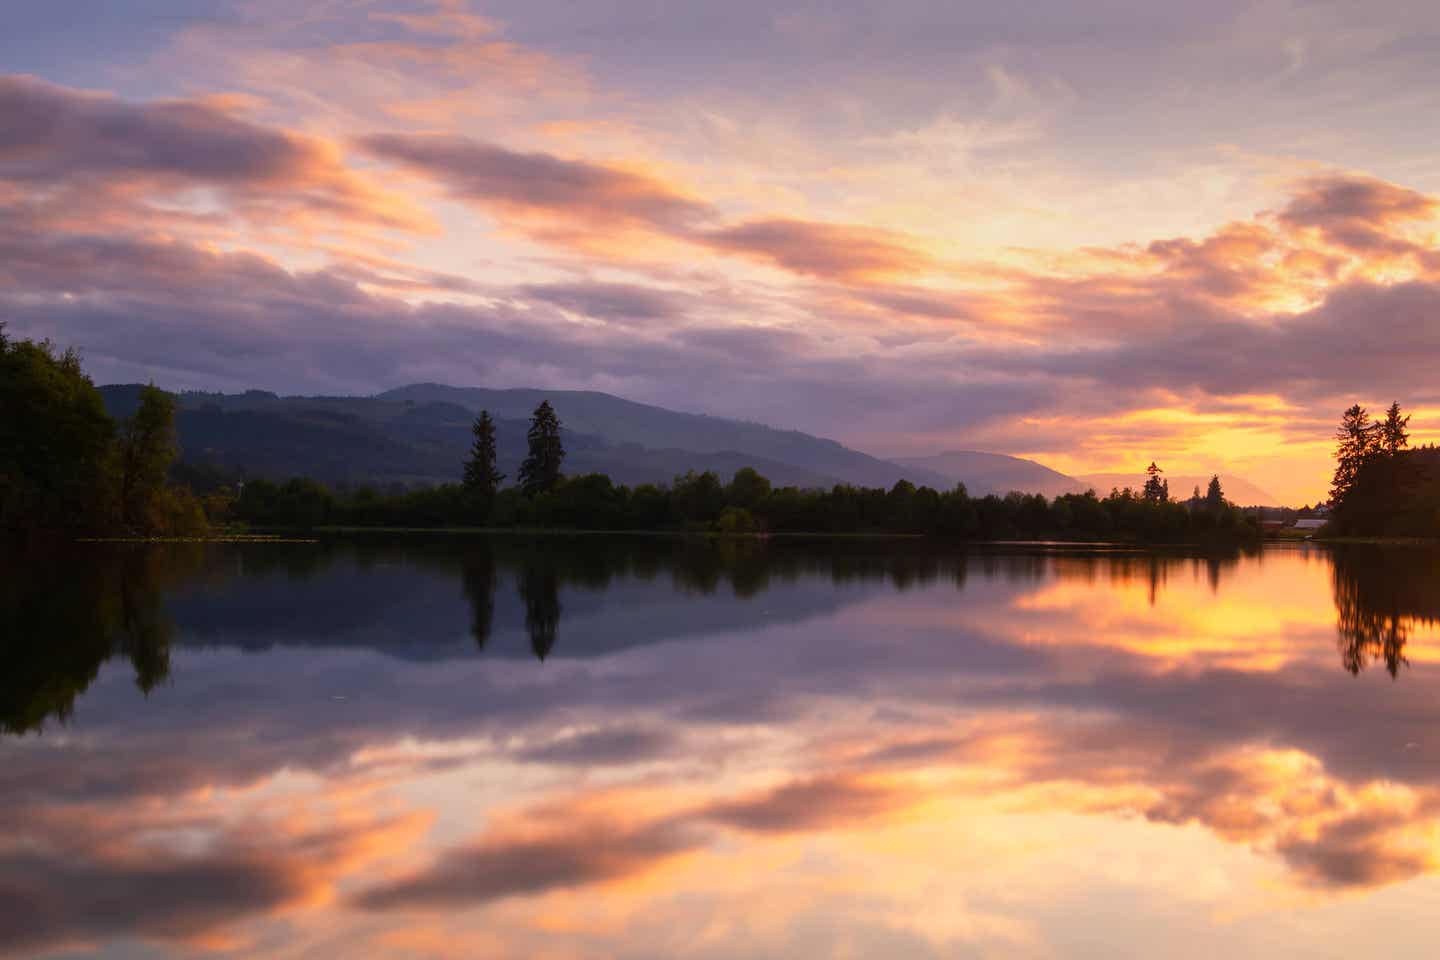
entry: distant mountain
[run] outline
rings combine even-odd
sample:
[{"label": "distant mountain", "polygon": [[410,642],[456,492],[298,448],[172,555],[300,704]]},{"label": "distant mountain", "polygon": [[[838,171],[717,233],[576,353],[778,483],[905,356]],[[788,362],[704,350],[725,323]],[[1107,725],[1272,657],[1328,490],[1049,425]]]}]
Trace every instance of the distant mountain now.
[{"label": "distant mountain", "polygon": [[782,430],[761,424],[669,410],[597,392],[462,388],[431,384],[416,384],[381,393],[376,400],[421,404],[438,402],[457,405],[473,412],[487,408],[495,417],[525,419],[540,401],[549,398],[566,429],[599,438],[610,445],[637,445],[647,449],[742,455],[787,464],[833,482],[889,487],[902,478],[919,485],[944,483],[944,478],[924,469],[902,469],[896,464],[850,449],[837,442],[792,430]]},{"label": "distant mountain", "polygon": [[950,481],[948,487],[963,481],[972,497],[993,494],[1003,495],[1012,491],[1043,494],[1051,498],[1065,493],[1084,492],[1086,484],[1034,461],[1005,455],[973,451],[950,451],[929,457],[896,458],[892,461],[906,467],[938,473]]},{"label": "distant mountain", "polygon": [[[1262,488],[1241,477],[1221,473],[1220,478],[1226,499],[1240,506],[1277,506],[1282,504],[1281,500]],[[1102,497],[1113,488],[1130,487],[1138,491],[1145,482],[1144,472],[1134,473],[1112,473],[1087,475],[1079,478],[1080,482],[1087,487],[1093,487]],[[1210,476],[1184,475],[1164,475],[1168,482],[1171,495],[1173,499],[1187,499],[1197,485],[1203,495],[1210,481]]]},{"label": "distant mountain", "polygon": [[[183,461],[275,479],[307,475],[331,484],[416,485],[457,480],[471,441],[470,423],[478,409],[489,409],[496,420],[499,469],[513,479],[525,454],[528,416],[541,399],[550,399],[563,423],[567,474],[604,473],[620,484],[666,483],[687,470],[713,470],[726,479],[742,466],[753,466],[778,486],[827,487],[839,483],[888,487],[901,478],[933,486],[950,486],[944,477],[918,468],[907,468],[850,449],[834,441],[756,424],[672,411],[596,392],[468,389],[421,384],[369,397],[284,397],[258,390],[239,394],[183,393],[178,396],[177,428]],[[115,416],[130,415],[138,403],[139,385],[102,386],[106,407]]]}]

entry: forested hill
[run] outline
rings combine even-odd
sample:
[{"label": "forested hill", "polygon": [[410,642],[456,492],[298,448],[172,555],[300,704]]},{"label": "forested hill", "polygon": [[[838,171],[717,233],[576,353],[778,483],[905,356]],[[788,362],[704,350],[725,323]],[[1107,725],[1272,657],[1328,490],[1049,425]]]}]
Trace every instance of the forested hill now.
[{"label": "forested hill", "polygon": [[[183,462],[273,479],[304,475],[334,485],[421,485],[456,481],[471,440],[470,423],[483,408],[496,418],[499,469],[513,481],[524,455],[529,416],[539,402],[548,398],[562,420],[567,474],[603,473],[622,484],[664,483],[689,470],[712,470],[726,479],[741,467],[752,466],[778,486],[827,488],[837,483],[888,488],[900,479],[945,490],[963,480],[974,496],[1016,490],[1053,495],[1080,489],[1074,480],[1031,461],[977,451],[900,461],[882,460],[828,439],[754,423],[669,410],[598,392],[467,388],[418,383],[369,397],[283,396],[261,391],[230,394],[191,392],[178,395],[177,426]],[[107,409],[116,417],[130,414],[140,388],[132,384],[101,387]]]},{"label": "forested hill", "polygon": [[[726,479],[743,466],[752,466],[781,486],[828,487],[840,482],[888,487],[903,477],[919,485],[950,486],[945,478],[893,464],[804,433],[666,410],[595,392],[460,389],[419,384],[372,397],[283,397],[257,390],[239,394],[185,393],[178,396],[177,428],[183,462],[275,479],[304,475],[332,484],[426,484],[456,481],[471,441],[470,424],[478,409],[489,409],[496,418],[499,469],[513,481],[524,455],[528,416],[541,399],[550,398],[562,420],[567,474],[604,473],[620,484],[664,483],[689,470],[713,470]],[[140,388],[134,384],[101,387],[107,409],[117,417],[133,411]]]},{"label": "forested hill", "polygon": [[[908,469],[846,447],[837,442],[793,430],[783,430],[760,424],[670,410],[594,391],[551,391],[532,389],[504,389],[462,388],[431,384],[416,384],[385,392],[376,399],[416,404],[443,403],[459,406],[474,413],[487,408],[496,418],[525,419],[540,401],[549,399],[568,431],[593,437],[615,446],[631,445],[653,450],[673,450],[712,454],[735,453],[803,470],[814,477],[872,487],[889,486],[903,477],[918,485],[951,486],[937,471]],[[782,486],[788,483],[777,473],[768,473],[757,463],[756,468]]]}]

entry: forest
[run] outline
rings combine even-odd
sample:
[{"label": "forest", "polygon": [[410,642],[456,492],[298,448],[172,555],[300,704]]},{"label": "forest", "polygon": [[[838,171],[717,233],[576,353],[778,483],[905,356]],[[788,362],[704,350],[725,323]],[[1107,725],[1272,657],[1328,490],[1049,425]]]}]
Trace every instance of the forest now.
[{"label": "forest", "polygon": [[1258,525],[1225,499],[1218,478],[1186,500],[1172,499],[1161,469],[1152,463],[1138,488],[1047,497],[1019,492],[971,498],[963,484],[944,491],[900,481],[888,488],[836,485],[826,490],[774,485],[753,468],[742,468],[726,479],[710,471],[685,473],[667,485],[617,485],[605,474],[566,476],[560,418],[547,399],[534,409],[527,437],[528,453],[513,484],[497,471],[494,421],[486,411],[475,418],[470,456],[456,466],[456,483],[396,490],[335,489],[303,476],[281,482],[220,473],[181,459],[174,432],[175,398],[153,386],[142,389],[134,413],[116,422],[106,414],[98,392],[72,350],[61,354],[50,343],[8,340],[0,330],[0,498],[0,529],[13,536],[43,531],[95,536],[184,537],[222,530],[312,530],[328,528],[467,528],[662,531],[740,535],[813,533],[921,535],[968,540],[1056,539],[1176,543],[1232,542],[1259,539]]}]

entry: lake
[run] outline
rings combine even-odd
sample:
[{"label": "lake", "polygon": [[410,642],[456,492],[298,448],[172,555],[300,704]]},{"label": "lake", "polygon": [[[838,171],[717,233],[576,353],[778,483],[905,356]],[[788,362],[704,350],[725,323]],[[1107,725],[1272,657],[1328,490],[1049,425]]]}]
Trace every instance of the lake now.
[{"label": "lake", "polygon": [[1440,554],[1417,549],[1291,545],[1223,556],[1051,544],[952,549],[917,540],[717,541],[630,537],[375,537],[312,543],[91,545],[0,560],[0,955],[32,957],[996,957],[1433,957],[1440,932],[1440,714]]}]

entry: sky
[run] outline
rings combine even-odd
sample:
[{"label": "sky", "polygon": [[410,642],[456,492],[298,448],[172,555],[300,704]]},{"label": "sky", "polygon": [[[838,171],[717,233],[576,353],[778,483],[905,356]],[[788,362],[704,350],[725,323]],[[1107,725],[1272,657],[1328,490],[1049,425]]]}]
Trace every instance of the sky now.
[{"label": "sky", "polygon": [[77,346],[97,383],[152,380],[165,388],[367,394],[415,381],[603,390],[644,402],[804,429],[883,456],[975,449],[1032,457],[1066,473],[1140,472],[1153,459],[1174,474],[1240,474],[1294,504],[1321,499],[1328,484],[1333,428],[1347,405],[1405,405],[1417,443],[1439,434],[1440,165],[1431,134],[1440,85],[1440,7],[1422,2],[941,2],[525,2],[280,0],[53,0],[13,5],[0,47],[0,313],[12,333]]}]

